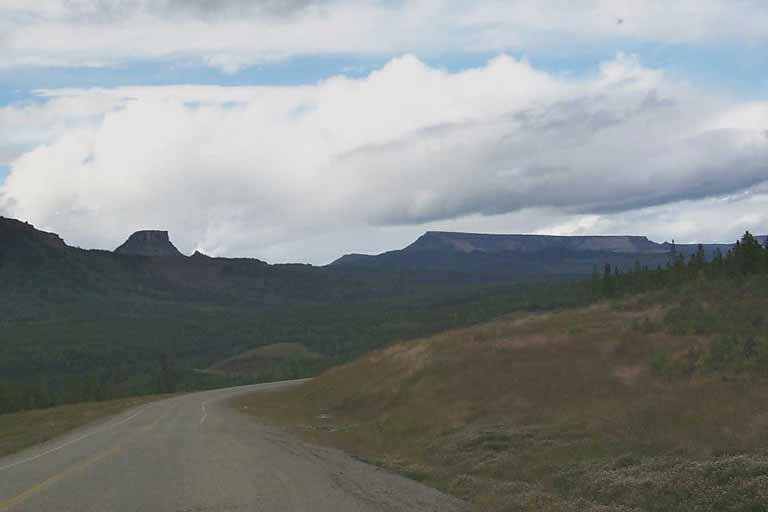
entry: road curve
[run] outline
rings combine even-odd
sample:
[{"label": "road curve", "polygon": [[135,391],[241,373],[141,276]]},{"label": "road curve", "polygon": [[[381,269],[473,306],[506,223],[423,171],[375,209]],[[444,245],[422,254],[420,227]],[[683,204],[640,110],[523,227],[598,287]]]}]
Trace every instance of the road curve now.
[{"label": "road curve", "polygon": [[445,512],[465,510],[462,503],[419,484],[355,460],[337,451],[308,445],[276,429],[261,425],[227,405],[225,401],[241,394],[287,386],[295,383],[274,383],[190,394],[152,403],[127,412],[107,422],[74,432],[67,436],[0,461],[0,511],[71,512],[256,512],[436,511]]}]

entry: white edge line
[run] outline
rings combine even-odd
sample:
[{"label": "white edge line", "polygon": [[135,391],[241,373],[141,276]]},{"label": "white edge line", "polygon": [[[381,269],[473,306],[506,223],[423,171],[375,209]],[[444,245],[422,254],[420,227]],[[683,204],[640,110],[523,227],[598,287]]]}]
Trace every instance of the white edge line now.
[{"label": "white edge line", "polygon": [[79,442],[100,433],[123,424],[133,419],[139,415],[144,411],[145,406],[133,414],[115,423],[110,424],[100,429],[85,434],[34,456],[23,459],[4,466],[0,466],[0,472],[22,464],[28,463],[60,450],[71,445]]},{"label": "white edge line", "polygon": [[201,426],[205,421],[207,418],[206,403],[207,405],[208,401],[205,401],[201,404],[202,414],[200,421]]}]

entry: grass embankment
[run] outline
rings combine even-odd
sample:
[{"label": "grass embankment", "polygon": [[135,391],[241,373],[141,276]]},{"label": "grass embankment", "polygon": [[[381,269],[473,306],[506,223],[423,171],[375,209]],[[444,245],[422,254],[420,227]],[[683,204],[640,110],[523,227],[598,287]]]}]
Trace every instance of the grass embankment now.
[{"label": "grass embankment", "polygon": [[479,510],[509,511],[518,510],[747,511],[768,510],[768,411],[765,407],[768,380],[743,362],[725,367],[713,360],[709,345],[741,318],[755,329],[764,328],[765,293],[752,291],[753,282],[684,291],[678,294],[661,293],[615,303],[547,314],[516,314],[488,323],[386,348],[350,364],[329,371],[314,381],[291,391],[251,396],[239,401],[250,411],[303,432],[312,441],[337,446],[377,464],[391,468],[473,502]]},{"label": "grass embankment", "polygon": [[140,397],[100,402],[95,402],[67,405],[46,409],[41,409],[8,414],[0,415],[0,457],[15,453],[27,448],[50,440],[78,428],[120,413],[132,407],[158,399],[154,397]]},{"label": "grass embankment", "polygon": [[282,342],[264,346],[244,352],[235,356],[215,363],[206,371],[215,374],[234,376],[251,376],[257,378],[279,380],[291,377],[302,369],[320,369],[327,364],[323,355],[309,350],[303,345],[299,343]]}]

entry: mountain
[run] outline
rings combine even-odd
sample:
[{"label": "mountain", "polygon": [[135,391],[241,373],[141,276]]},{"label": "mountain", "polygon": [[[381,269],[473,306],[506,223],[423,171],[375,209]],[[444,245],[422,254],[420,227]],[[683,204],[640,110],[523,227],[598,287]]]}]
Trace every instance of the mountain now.
[{"label": "mountain", "polygon": [[418,239],[406,249],[411,252],[447,249],[457,252],[469,253],[474,252],[496,253],[501,252],[512,252],[531,253],[554,249],[581,251],[603,251],[621,253],[664,253],[669,252],[668,244],[659,244],[652,242],[643,236],[562,236],[519,234],[504,235],[429,231]]},{"label": "mountain", "polygon": [[561,301],[578,299],[582,291],[574,286],[570,293],[550,294],[544,286],[512,286],[490,290],[484,283],[441,272],[410,272],[289,264],[271,265],[258,259],[209,257],[198,252],[189,257],[178,254],[166,233],[133,236],[118,252],[71,247],[55,234],[44,232],[27,223],[0,218],[0,412],[84,400],[113,398],[168,389],[159,388],[159,370],[176,374],[176,390],[188,390],[215,385],[232,385],[231,377],[198,371],[215,363],[259,347],[284,342],[299,343],[322,359],[275,361],[277,373],[284,378],[306,376],[324,366],[348,360],[395,338],[403,339],[488,318],[531,303],[540,308]]},{"label": "mountain", "polygon": [[[673,250],[687,256],[696,252],[697,244],[686,244],[656,243],[643,236],[566,236],[515,234],[485,234],[429,231],[406,248],[377,255],[349,254],[331,263],[332,267],[425,271],[442,271],[475,275],[479,277],[509,277],[528,278],[534,276],[575,276],[590,274],[596,265],[600,267],[607,263],[622,269],[632,268],[637,262],[653,268],[668,263]],[[709,258],[719,249],[724,253],[731,248],[732,244],[705,244],[704,248]]]},{"label": "mountain", "polygon": [[183,256],[182,253],[170,242],[168,231],[148,230],[134,232],[126,242],[113,251],[118,254],[126,255],[147,256]]},{"label": "mountain", "polygon": [[31,224],[14,219],[6,218],[0,216],[0,253],[4,253],[15,248],[28,247],[36,245],[44,246],[55,249],[60,249],[66,247],[65,243],[58,235],[38,230]]},{"label": "mountain", "polygon": [[[167,232],[138,232],[116,251],[86,250],[69,246],[59,236],[15,219],[0,219],[0,387],[9,385],[26,396],[1,410],[28,406],[44,377],[57,403],[94,398],[106,398],[154,390],[159,360],[171,353],[187,390],[206,384],[211,375],[192,371],[261,346],[284,342],[300,343],[313,353],[322,354],[327,364],[348,359],[382,343],[475,322],[524,307],[544,309],[581,299],[588,290],[578,284],[560,286],[541,283],[542,277],[566,278],[591,272],[594,264],[611,263],[629,267],[640,254],[644,262],[666,263],[671,246],[651,242],[641,237],[588,237],[494,236],[429,232],[406,249],[377,256],[350,257],[327,267],[292,264],[272,265],[256,259],[211,257],[198,253],[185,257],[174,247]],[[289,367],[293,376],[305,376],[310,364]],[[677,246],[681,253],[691,247]]]}]

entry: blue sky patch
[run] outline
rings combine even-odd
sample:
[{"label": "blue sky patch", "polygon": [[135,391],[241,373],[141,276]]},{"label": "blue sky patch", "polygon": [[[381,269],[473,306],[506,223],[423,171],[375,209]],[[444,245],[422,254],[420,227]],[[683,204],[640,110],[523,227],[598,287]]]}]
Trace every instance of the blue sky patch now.
[{"label": "blue sky patch", "polygon": [[[392,56],[370,57],[351,55],[328,55],[299,57],[245,68],[234,74],[226,74],[197,60],[175,61],[135,61],[112,67],[94,68],[39,68],[7,69],[0,72],[0,106],[35,100],[34,91],[40,89],[180,85],[250,86],[257,85],[281,86],[314,84],[333,76],[362,77],[385,64]],[[762,45],[714,45],[710,47],[662,44],[622,43],[577,48],[564,53],[547,50],[508,53],[517,58],[526,57],[537,69],[564,76],[585,76],[596,73],[600,63],[615,57],[618,52],[637,55],[642,65],[661,69],[673,76],[692,81],[709,89],[755,99],[768,97],[768,52]],[[453,72],[483,65],[500,52],[418,56],[428,64]]]}]

